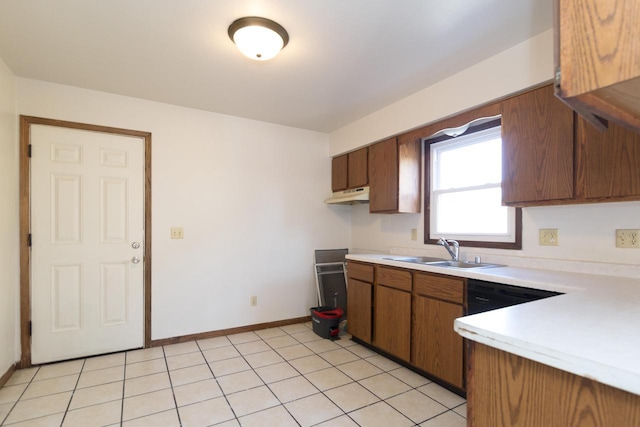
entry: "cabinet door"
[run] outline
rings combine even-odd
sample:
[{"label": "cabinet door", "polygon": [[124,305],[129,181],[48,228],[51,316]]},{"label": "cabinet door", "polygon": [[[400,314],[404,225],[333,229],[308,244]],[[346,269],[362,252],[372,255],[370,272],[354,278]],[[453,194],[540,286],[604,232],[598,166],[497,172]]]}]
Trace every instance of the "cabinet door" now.
[{"label": "cabinet door", "polygon": [[371,343],[372,309],[372,285],[349,277],[348,289],[347,294],[348,330],[351,335],[368,343]]},{"label": "cabinet door", "polygon": [[364,148],[348,154],[348,188],[355,188],[365,186],[368,184],[368,148]]},{"label": "cabinet door", "polygon": [[370,212],[389,212],[398,210],[398,155],[396,137],[375,144],[369,147],[369,174],[370,196]]},{"label": "cabinet door", "polygon": [[347,155],[341,155],[343,156],[334,157],[332,160],[332,192],[341,191],[347,189],[348,184],[347,167],[348,163]]},{"label": "cabinet door", "polygon": [[571,109],[554,97],[552,86],[546,86],[505,100],[502,105],[503,176],[502,189],[503,205],[524,205],[528,202],[546,201],[572,198],[574,194],[573,181],[573,113]]},{"label": "cabinet door", "polygon": [[593,115],[597,115],[640,131],[640,50],[637,42],[640,38],[640,27],[637,20],[640,15],[640,3],[636,0],[617,1],[609,0],[559,0],[555,2],[558,7],[555,32],[556,54],[555,63],[560,72],[557,90],[560,96],[597,126],[601,125]]},{"label": "cabinet door", "polygon": [[640,195],[640,134],[609,122],[609,128],[602,132],[597,130],[582,118],[578,117],[576,129],[576,150],[578,170],[577,179],[577,189],[581,197],[586,199],[615,198],[622,200],[629,199],[638,199]]},{"label": "cabinet door", "polygon": [[411,293],[378,285],[375,286],[375,305],[374,328],[375,334],[374,345],[387,352],[403,360],[409,361],[410,357],[411,301]]},{"label": "cabinet door", "polygon": [[463,389],[463,338],[454,331],[453,326],[455,319],[463,316],[463,306],[416,295],[413,296],[413,331],[411,339],[412,355],[412,364],[421,369],[459,388]]}]

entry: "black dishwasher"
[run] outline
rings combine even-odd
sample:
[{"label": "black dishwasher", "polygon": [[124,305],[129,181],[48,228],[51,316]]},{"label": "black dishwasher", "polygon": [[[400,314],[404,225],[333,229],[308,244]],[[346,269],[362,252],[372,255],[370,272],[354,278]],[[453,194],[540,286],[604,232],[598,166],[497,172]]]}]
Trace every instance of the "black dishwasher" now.
[{"label": "black dishwasher", "polygon": [[557,292],[526,288],[477,280],[473,279],[469,279],[467,283],[467,293],[468,315],[475,314],[496,309],[510,306],[559,295],[562,294]]}]

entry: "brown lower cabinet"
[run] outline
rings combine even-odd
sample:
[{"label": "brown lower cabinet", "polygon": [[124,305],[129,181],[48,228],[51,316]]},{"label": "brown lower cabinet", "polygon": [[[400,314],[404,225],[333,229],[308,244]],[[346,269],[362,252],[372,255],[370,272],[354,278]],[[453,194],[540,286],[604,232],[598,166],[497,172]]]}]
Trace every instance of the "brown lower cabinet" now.
[{"label": "brown lower cabinet", "polygon": [[438,377],[450,384],[462,389],[464,388],[463,371],[463,339],[453,329],[453,324],[455,319],[464,315],[463,306],[418,295],[414,295],[413,300],[413,312],[414,326],[412,340],[413,355],[412,362],[415,366]]},{"label": "brown lower cabinet", "polygon": [[371,343],[372,339],[372,314],[374,268],[372,265],[363,263],[349,262],[347,266],[348,277],[347,298],[347,312],[348,318],[347,327],[350,334],[366,343]]},{"label": "brown lower cabinet", "polygon": [[411,305],[411,293],[404,291],[380,285],[376,285],[375,290],[375,303],[374,318],[375,328],[374,345],[384,351],[406,361],[410,360]]},{"label": "brown lower cabinet", "polygon": [[470,342],[470,366],[467,391],[468,408],[467,425],[477,427],[537,427],[596,426],[601,427],[640,426],[640,396],[636,395],[516,355],[477,343]]},{"label": "brown lower cabinet", "polygon": [[464,339],[453,330],[454,319],[464,316],[464,292],[466,281],[460,278],[426,273],[413,270],[361,263],[348,262],[348,330],[355,337],[390,355],[395,357],[460,391],[465,390],[464,365]]},{"label": "brown lower cabinet", "polygon": [[464,315],[464,279],[421,273],[414,273],[414,290],[412,310],[413,324],[411,341],[412,345],[412,364],[458,388],[464,389],[463,338],[453,330],[453,324],[455,319]]}]

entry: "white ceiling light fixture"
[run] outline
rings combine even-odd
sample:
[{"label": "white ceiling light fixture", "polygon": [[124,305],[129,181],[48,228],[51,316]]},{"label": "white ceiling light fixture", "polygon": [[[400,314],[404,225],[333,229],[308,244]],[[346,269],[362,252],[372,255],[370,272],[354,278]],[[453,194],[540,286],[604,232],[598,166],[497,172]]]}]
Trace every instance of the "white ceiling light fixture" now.
[{"label": "white ceiling light fixture", "polygon": [[271,20],[260,17],[243,17],[233,22],[228,29],[228,35],[242,53],[246,56],[252,59],[262,61],[268,60],[274,57],[287,45],[289,38],[287,31],[279,24]]}]

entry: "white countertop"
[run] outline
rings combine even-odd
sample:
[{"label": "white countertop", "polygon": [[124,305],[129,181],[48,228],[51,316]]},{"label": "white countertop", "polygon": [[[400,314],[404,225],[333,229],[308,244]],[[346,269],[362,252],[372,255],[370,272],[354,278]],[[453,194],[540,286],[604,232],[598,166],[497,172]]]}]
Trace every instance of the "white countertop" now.
[{"label": "white countertop", "polygon": [[395,255],[369,254],[352,255],[346,255],[349,260],[374,263],[429,272],[565,293],[559,296],[460,318],[455,321],[454,328],[462,337],[499,349],[636,394],[640,396],[640,279],[511,267],[469,269],[465,270],[430,266],[382,259],[388,257],[400,257]]}]

